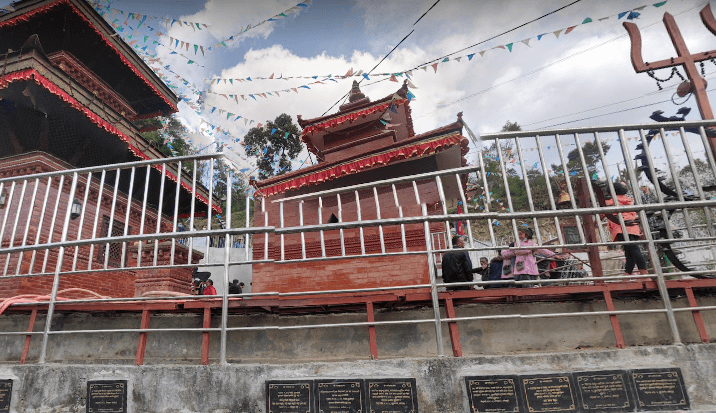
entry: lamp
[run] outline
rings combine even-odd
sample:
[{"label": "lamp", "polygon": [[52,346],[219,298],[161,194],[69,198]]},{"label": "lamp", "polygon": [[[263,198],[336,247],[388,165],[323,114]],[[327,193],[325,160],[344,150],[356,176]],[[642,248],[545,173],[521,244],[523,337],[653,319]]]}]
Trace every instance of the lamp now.
[{"label": "lamp", "polygon": [[82,209],[82,205],[79,200],[75,199],[74,199],[71,206],[70,214],[70,218],[73,220],[77,219],[81,214]]},{"label": "lamp", "polygon": [[0,209],[4,208],[6,206],[7,202],[7,192],[5,188],[3,188],[1,192],[0,190]]}]

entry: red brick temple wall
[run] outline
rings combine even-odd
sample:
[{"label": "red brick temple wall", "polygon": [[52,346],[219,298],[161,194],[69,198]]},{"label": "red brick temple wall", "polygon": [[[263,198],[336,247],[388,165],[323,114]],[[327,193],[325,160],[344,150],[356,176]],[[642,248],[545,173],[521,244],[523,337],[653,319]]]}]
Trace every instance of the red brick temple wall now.
[{"label": "red brick temple wall", "polygon": [[[253,264],[253,292],[285,292],[369,288],[430,283],[426,254],[375,257],[347,258],[311,261],[299,263],[271,263]],[[415,193],[412,184],[395,185],[404,217],[422,216],[421,207],[416,203]],[[435,181],[429,180],[418,184],[421,203],[427,204],[429,214],[443,214]],[[405,225],[407,251],[425,251],[424,223]],[[399,214],[391,188],[379,188],[379,194],[381,218],[398,218]],[[398,253],[403,252],[400,225],[383,226],[386,253]],[[371,189],[359,191],[361,210],[361,220],[377,220],[375,199]],[[284,260],[302,259],[301,234],[289,234],[284,237]],[[358,221],[355,193],[341,195],[342,222]],[[361,255],[360,229],[344,229],[344,239],[346,255]],[[339,230],[324,231],[326,257],[342,256]],[[363,228],[365,253],[381,253],[378,227]],[[320,231],[305,234],[306,258],[321,258]],[[303,203],[303,225],[318,225],[318,200],[314,199]],[[299,226],[299,207],[297,202],[287,202],[284,206],[284,227]],[[276,196],[265,200],[269,226],[281,227],[278,202],[270,202],[280,198]],[[326,224],[332,213],[338,216],[338,202],[336,196],[323,198],[321,222]],[[281,260],[280,236],[271,234],[268,238],[268,259]],[[256,235],[253,244],[254,261],[264,259],[264,235]],[[255,214],[254,226],[264,226],[264,217],[260,214]],[[444,231],[444,223],[432,223],[431,232]],[[337,182],[336,186],[347,185]]]},{"label": "red brick temple wall", "polygon": [[[21,245],[28,218],[31,220],[26,244],[34,244],[39,229],[41,231],[39,244],[47,243],[52,231],[52,242],[60,241],[71,185],[71,177],[66,177],[61,190],[58,177],[52,179],[52,187],[49,192],[46,212],[40,227],[40,220],[47,183],[47,178],[39,180],[37,195],[32,212],[21,210],[13,245]],[[149,269],[136,271],[118,271],[94,273],[79,273],[62,275],[59,289],[74,288],[84,288],[100,294],[115,297],[135,297],[135,280],[145,272],[150,273],[154,272]],[[0,160],[0,178],[28,175],[70,168],[65,163],[47,154],[38,152]],[[15,277],[0,277],[0,299],[21,294],[50,294],[54,275]],[[18,199],[21,189],[21,184],[16,185],[12,202],[6,208],[10,208],[1,241],[3,247],[9,247],[18,207],[29,210],[35,180],[29,180],[22,203]],[[38,251],[31,271],[32,252],[23,253],[19,274],[41,273],[46,253],[48,258],[44,273],[55,273],[59,249]],[[82,230],[82,239],[91,238],[95,219],[100,182],[93,177]],[[99,257],[104,252],[104,245],[95,245],[91,255],[91,246],[83,246],[78,249],[76,270],[87,270],[90,260],[94,269],[102,268],[105,261]],[[96,236],[101,237],[103,216],[110,216],[114,189],[106,183],[102,197]],[[128,223],[130,230],[127,234],[138,234],[141,221],[141,203],[132,199]],[[118,193],[114,217],[116,223],[126,221],[127,198],[125,194]],[[144,233],[156,232],[157,213],[148,208],[145,220]],[[65,249],[62,271],[71,271],[75,255],[75,247]],[[77,240],[80,218],[69,221],[68,240]],[[16,275],[20,254],[12,254],[9,259],[8,276]],[[80,177],[75,198],[82,202],[86,186],[86,179]],[[126,245],[125,266],[134,265],[135,260],[131,252],[132,246],[130,242]],[[186,288],[181,288],[189,294],[191,269],[177,269],[176,271],[189,273],[179,278],[185,279]],[[171,221],[163,216],[160,230],[164,232],[170,229]],[[59,194],[60,198],[54,229],[52,223],[55,203]],[[6,254],[0,257],[0,268],[4,269],[8,258]],[[150,258],[144,257],[143,262],[145,266],[150,262]],[[4,215],[6,209],[0,209],[0,220]],[[111,264],[107,268],[119,266]]]}]

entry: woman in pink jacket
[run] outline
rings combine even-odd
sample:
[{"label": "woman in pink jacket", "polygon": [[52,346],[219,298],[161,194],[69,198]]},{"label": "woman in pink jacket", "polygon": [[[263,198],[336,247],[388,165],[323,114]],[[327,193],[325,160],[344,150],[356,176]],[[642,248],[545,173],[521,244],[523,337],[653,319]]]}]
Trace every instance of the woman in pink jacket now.
[{"label": "woman in pink jacket", "polygon": [[[638,240],[642,237],[642,232],[637,220],[637,216],[636,212],[631,211],[629,212],[623,212],[622,215],[625,225],[627,231],[628,239],[625,239],[621,224],[608,220],[609,228],[613,241]],[[634,244],[623,244],[623,248],[626,260],[625,267],[625,275],[631,275],[636,264],[640,274],[648,274],[646,262],[638,245]],[[633,199],[627,196],[628,188],[622,183],[616,182],[613,184],[619,206],[633,205]],[[614,205],[614,199],[606,199],[606,205]]]},{"label": "woman in pink jacket", "polygon": [[[536,280],[539,273],[536,262],[535,254],[537,254],[549,257],[556,256],[557,254],[547,249],[515,249],[513,250],[503,250],[502,255],[506,261],[510,258],[515,257],[514,268],[512,268],[512,273],[515,281]],[[517,245],[520,247],[528,247],[538,245],[532,241],[533,233],[529,226],[518,230],[519,242]],[[521,285],[521,287],[530,287],[527,285]],[[535,284],[534,287],[540,286]]]}]

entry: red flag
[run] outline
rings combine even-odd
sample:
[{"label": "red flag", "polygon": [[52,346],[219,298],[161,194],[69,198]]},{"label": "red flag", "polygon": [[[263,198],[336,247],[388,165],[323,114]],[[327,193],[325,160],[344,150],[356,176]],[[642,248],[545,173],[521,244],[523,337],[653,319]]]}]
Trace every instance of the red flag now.
[{"label": "red flag", "polygon": [[[465,235],[463,223],[463,221],[458,221],[456,227],[456,231],[458,235]],[[463,213],[462,208],[462,203],[460,202],[457,209],[458,214],[462,214]]]}]

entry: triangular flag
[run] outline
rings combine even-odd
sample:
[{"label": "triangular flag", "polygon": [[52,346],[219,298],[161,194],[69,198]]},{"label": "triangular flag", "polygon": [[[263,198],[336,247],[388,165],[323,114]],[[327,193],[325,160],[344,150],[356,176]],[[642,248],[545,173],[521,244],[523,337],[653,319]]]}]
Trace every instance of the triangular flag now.
[{"label": "triangular flag", "polygon": [[538,41],[542,39],[541,38],[547,33],[544,33],[537,36]]},{"label": "triangular flag", "polygon": [[475,53],[473,53],[468,55],[467,55],[469,62],[472,58],[473,56],[474,58]]},{"label": "triangular flag", "polygon": [[529,47],[529,43],[531,39],[530,38],[526,38],[528,39],[521,40],[522,43]]},{"label": "triangular flag", "polygon": [[198,45],[194,45],[195,56],[197,54],[198,50]]},{"label": "triangular flag", "polygon": [[618,14],[618,19],[620,19],[629,13],[629,11],[625,11],[627,12],[622,12]]},{"label": "triangular flag", "polygon": [[417,89],[418,87],[413,84],[409,79],[407,83],[408,87],[409,87],[413,89]]},{"label": "triangular flag", "polygon": [[394,74],[392,75],[391,76],[389,80],[392,81],[399,83],[397,79]]},{"label": "triangular flag", "polygon": [[449,60],[448,56],[447,58],[446,56],[442,62],[448,62]]},{"label": "triangular flag", "polygon": [[425,71],[427,71],[427,67],[429,66],[424,66],[420,68],[423,69]]},{"label": "triangular flag", "polygon": [[272,73],[272,74],[269,78],[269,79],[273,79],[274,77],[274,73]]},{"label": "triangular flag", "polygon": [[273,128],[270,135],[272,136],[277,130],[276,128]]},{"label": "triangular flag", "polygon": [[484,57],[484,55],[486,51],[484,50],[482,51],[481,51],[478,53],[482,56],[480,57]]},{"label": "triangular flag", "polygon": [[506,45],[509,51],[511,52],[513,44],[514,43],[510,43]]},{"label": "triangular flag", "polygon": [[633,12],[630,12],[627,18],[627,20],[632,20],[638,18],[640,15],[640,13],[632,11]]},{"label": "triangular flag", "polygon": [[565,35],[569,33],[576,27],[578,26],[570,26],[572,27],[567,28],[564,33]]},{"label": "triangular flag", "polygon": [[352,76],[353,72],[353,71],[352,67],[345,75],[345,77]]},{"label": "triangular flag", "polygon": [[462,57],[457,57],[454,59],[458,62],[460,62],[460,61]]},{"label": "triangular flag", "polygon": [[666,5],[666,1],[661,1],[663,2],[658,2],[660,3],[653,4],[653,6],[658,8],[659,7],[663,6],[665,3]]},{"label": "triangular flag", "polygon": [[644,5],[633,9],[633,11],[639,11],[643,10],[646,6],[647,5]]},{"label": "triangular flag", "polygon": [[437,62],[431,65],[433,67],[435,74],[437,71],[438,63]]},{"label": "triangular flag", "polygon": [[584,24],[591,23],[592,21],[592,19],[588,17],[580,24]]},{"label": "triangular flag", "polygon": [[289,134],[291,133],[289,132],[285,132],[284,138],[287,139],[288,139]]},{"label": "triangular flag", "polygon": [[562,29],[558,30],[553,32],[553,34],[557,37],[555,38],[559,38],[560,33],[561,35]]}]

